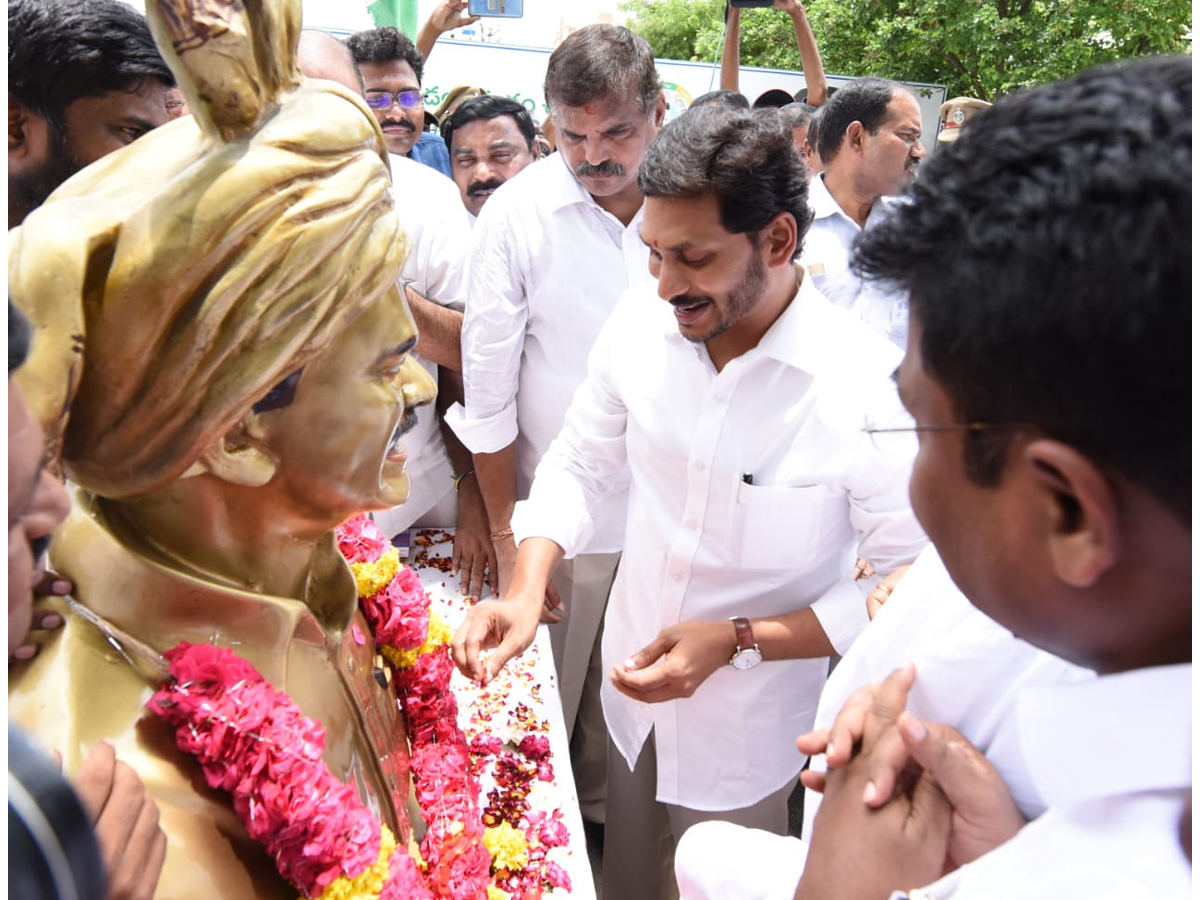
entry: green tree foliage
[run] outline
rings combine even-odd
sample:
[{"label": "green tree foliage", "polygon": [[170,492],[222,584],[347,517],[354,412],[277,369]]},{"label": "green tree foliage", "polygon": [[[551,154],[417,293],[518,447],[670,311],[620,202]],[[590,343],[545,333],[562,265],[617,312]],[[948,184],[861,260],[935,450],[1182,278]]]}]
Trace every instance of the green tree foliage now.
[{"label": "green tree foliage", "polygon": [[[1005,91],[1064,78],[1095,64],[1148,54],[1190,52],[1191,0],[808,0],[806,8],[827,73],[846,75],[874,74],[910,81],[945,84],[951,96],[963,94],[990,99]],[[648,40],[661,58],[712,60],[719,59],[724,19],[724,0],[628,0],[621,6],[630,16],[629,26]],[[797,70],[801,65],[790,18],[777,9],[743,9],[741,19],[741,64]]]}]

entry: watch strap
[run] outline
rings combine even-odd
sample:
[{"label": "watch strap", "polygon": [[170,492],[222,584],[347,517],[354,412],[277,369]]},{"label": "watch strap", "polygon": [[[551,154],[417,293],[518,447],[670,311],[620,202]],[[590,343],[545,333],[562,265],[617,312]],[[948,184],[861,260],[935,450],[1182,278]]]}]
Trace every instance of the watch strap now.
[{"label": "watch strap", "polygon": [[732,617],[731,619],[735,628],[736,641],[738,650],[751,650],[757,647],[749,620],[745,617]]}]

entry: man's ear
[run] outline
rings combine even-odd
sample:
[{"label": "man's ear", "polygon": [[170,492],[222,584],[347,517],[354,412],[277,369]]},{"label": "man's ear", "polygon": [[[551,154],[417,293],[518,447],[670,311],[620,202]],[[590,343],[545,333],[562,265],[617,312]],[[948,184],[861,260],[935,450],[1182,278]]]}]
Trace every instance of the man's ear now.
[{"label": "man's ear", "polygon": [[230,483],[250,487],[258,487],[269,483],[276,472],[277,460],[264,445],[260,416],[250,413],[205,451],[186,474],[190,475],[206,472]]},{"label": "man's ear", "polygon": [[843,144],[856,152],[862,149],[867,133],[860,121],[853,121],[846,130]]},{"label": "man's ear", "polygon": [[36,114],[10,95],[8,99],[9,123],[8,133],[9,165],[40,161],[46,157],[50,143],[49,126],[46,120],[41,116]]},{"label": "man's ear", "polygon": [[1050,439],[1037,439],[1024,448],[1024,460],[1029,465],[1035,484],[1044,494],[1044,507],[1049,523],[1050,560],[1056,575],[1062,582],[1076,588],[1091,587],[1120,557],[1122,546],[1116,495],[1107,479],[1090,459],[1067,445]]},{"label": "man's ear", "polygon": [[656,102],[654,113],[654,124],[657,129],[661,129],[665,123],[667,104],[665,94],[660,93]]},{"label": "man's ear", "polygon": [[767,250],[766,264],[768,268],[775,268],[784,265],[790,266],[793,260],[793,256],[799,236],[796,221],[790,213],[780,211],[769,221],[759,234],[759,244]]}]

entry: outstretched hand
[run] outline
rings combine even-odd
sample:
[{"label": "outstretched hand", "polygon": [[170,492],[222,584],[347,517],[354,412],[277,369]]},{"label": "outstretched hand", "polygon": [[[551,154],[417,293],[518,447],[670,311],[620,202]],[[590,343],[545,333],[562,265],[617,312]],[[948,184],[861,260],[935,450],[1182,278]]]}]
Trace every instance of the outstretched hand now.
[{"label": "outstretched hand", "polygon": [[615,687],[622,693],[636,700],[651,703],[690,697],[703,682],[729,660],[737,645],[734,627],[730,621],[685,621],[664,629],[651,643],[634,654],[622,664],[615,666],[610,676]]},{"label": "outstretched hand", "polygon": [[[466,677],[485,685],[492,680],[509,660],[529,647],[535,636],[542,604],[532,604],[515,597],[505,600],[480,603],[471,609],[455,634],[451,644],[451,655],[459,669]],[[484,654],[488,651],[494,651],[484,660]]]}]

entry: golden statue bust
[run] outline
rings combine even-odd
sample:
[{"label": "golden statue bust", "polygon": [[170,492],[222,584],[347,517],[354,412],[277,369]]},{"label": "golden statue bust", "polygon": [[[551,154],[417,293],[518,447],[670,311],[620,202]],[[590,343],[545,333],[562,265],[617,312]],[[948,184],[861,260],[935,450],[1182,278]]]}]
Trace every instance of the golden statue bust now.
[{"label": "golden statue bust", "polygon": [[[52,564],[76,584],[76,598],[105,620],[160,652],[185,641],[230,646],[327,728],[326,762],[399,837],[407,840],[408,746],[394,699],[374,677],[378,665],[350,572],[336,548],[332,529],[357,512],[393,507],[408,495],[401,436],[435,386],[409,355],[417,334],[397,285],[406,246],[393,205],[383,135],[363,101],[329,82],[305,81],[295,66],[300,0],[243,4],[234,0],[157,0],[147,9],[151,26],[196,118],[176,120],[76,174],[10,234],[10,294],[36,327],[35,348],[22,380],[32,404],[59,443],[64,473],[77,485],[76,510],[53,539]],[[60,750],[69,775],[96,741],[107,738],[142,777],[159,802],[169,850],[157,898],[293,897],[269,858],[246,835],[223,794],[207,789],[194,762],[176,749],[168,728],[143,709],[152,689],[93,626],[69,616],[36,659],[10,671],[10,715],[46,745]]]}]

